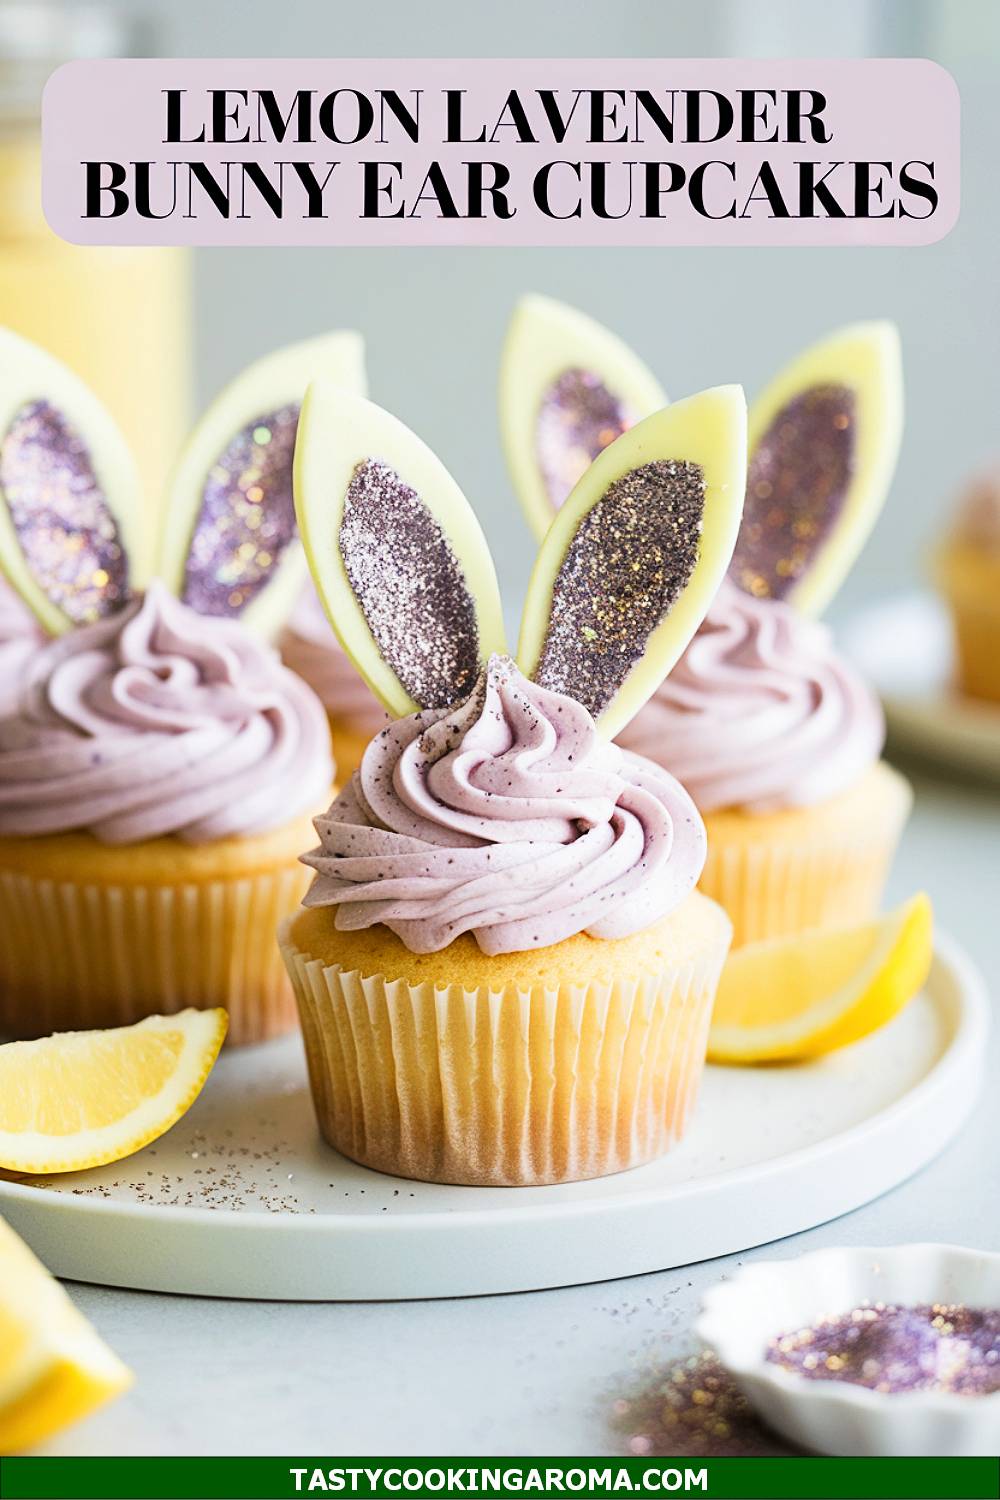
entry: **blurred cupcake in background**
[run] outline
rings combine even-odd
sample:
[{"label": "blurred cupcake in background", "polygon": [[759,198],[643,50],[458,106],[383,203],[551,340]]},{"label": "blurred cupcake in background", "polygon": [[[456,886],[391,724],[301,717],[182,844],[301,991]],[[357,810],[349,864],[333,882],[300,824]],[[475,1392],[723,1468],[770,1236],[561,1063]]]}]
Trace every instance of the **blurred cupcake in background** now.
[{"label": "blurred cupcake in background", "polygon": [[734,944],[865,918],[877,911],[893,855],[913,798],[906,780],[880,759],[885,725],[877,697],[834,649],[828,629],[780,601],[754,598],[728,580],[683,656],[651,700],[618,738],[627,748],[668,765],[691,794],[705,820],[709,850],[700,888],[724,906],[734,923]]},{"label": "blurred cupcake in background", "polygon": [[0,566],[39,629],[16,674],[16,689],[0,716],[0,1031],[14,1037],[129,1022],[191,1006],[227,1008],[232,1042],[259,1041],[295,1025],[294,999],[275,944],[277,924],[298,904],[307,880],[297,857],[334,778],[329,733],[322,705],[306,684],[283,666],[269,641],[302,589],[306,566],[295,528],[291,470],[300,402],[313,371],[358,384],[360,340],[338,333],[282,349],[246,369],[213,401],[184,446],[166,490],[161,535],[150,545],[132,454],[104,405],[68,368],[33,344],[0,329]]},{"label": "blurred cupcake in background", "polygon": [[934,563],[935,579],[950,608],[956,649],[956,685],[963,694],[1000,703],[1000,461],[971,482],[961,500],[949,531],[939,546]]},{"label": "blurred cupcake in background", "polygon": [[[908,783],[879,759],[885,735],[881,709],[873,693],[835,652],[828,630],[811,619],[825,608],[856,558],[884,502],[898,453],[902,424],[902,380],[898,338],[892,325],[875,322],[848,326],[806,350],[779,373],[751,406],[745,504],[728,579],[677,665],[618,738],[621,744],[669,768],[690,792],[705,820],[709,849],[699,888],[725,907],[734,924],[734,945],[874,915],[911,801]],[[529,297],[512,317],[501,375],[501,421],[512,480],[533,529],[558,510],[559,496],[543,484],[550,437],[543,421],[552,383],[578,367],[609,389],[632,392],[631,408],[641,416],[654,395],[640,381],[644,366],[563,308],[559,317]],[[580,421],[569,414],[560,427],[571,459],[579,446]]]},{"label": "blurred cupcake in background", "polygon": [[340,645],[314,589],[306,587],[278,641],[283,662],[309,685],[325,707],[329,722],[338,779],[342,785],[359,764],[368,742],[389,723],[389,718]]}]

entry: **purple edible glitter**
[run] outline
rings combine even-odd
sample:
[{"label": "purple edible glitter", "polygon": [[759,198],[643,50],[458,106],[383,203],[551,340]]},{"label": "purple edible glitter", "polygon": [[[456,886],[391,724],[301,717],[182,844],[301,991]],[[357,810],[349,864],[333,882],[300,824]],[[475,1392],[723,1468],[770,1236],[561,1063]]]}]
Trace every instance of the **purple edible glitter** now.
[{"label": "purple edible glitter", "polygon": [[280,562],[296,531],[292,478],[292,466],[299,411],[299,404],[290,404],[270,413],[262,414],[232,437],[214,464],[205,482],[201,508],[193,531],[182,593],[185,602],[204,615],[237,616],[258,594]]},{"label": "purple edible glitter", "polygon": [[818,1321],[816,1325],[778,1336],[767,1349],[768,1360],[807,1378],[844,1381],[887,1393],[928,1390],[969,1395],[989,1395],[1000,1390],[1000,1313],[948,1304],[919,1305],[912,1308],[877,1303],[863,1305],[842,1316]]},{"label": "purple edible glitter", "polygon": [[49,601],[76,624],[89,623],[120,608],[129,598],[128,562],[116,524],[97,479],[88,449],[80,436],[60,412],[44,400],[34,400],[18,408],[0,444],[0,487],[30,573]]},{"label": "purple edible glitter", "polygon": [[853,473],[855,450],[855,398],[850,388],[829,384],[808,389],[786,404],[778,413],[753,452],[750,464],[742,525],[730,569],[731,576],[746,591],[757,597],[784,598],[809,568],[840,516]]},{"label": "purple edible glitter", "polygon": [[644,651],[649,637],[666,616],[690,578],[697,561],[705,498],[703,468],[692,462],[657,460],[630,471],[614,482],[582,520],[569,545],[553,586],[550,621],[534,679],[543,687],[575,697],[596,719],[613,699]]},{"label": "purple edible glitter", "polygon": [[479,637],[475,605],[459,562],[441,526],[419,496],[391,467],[373,457],[357,464],[347,492],[338,541],[348,578],[381,654],[415,702],[424,708],[446,708],[466,697],[475,685],[480,665]]},{"label": "purple edible glitter", "polygon": [[544,393],[538,414],[536,430],[536,452],[546,491],[554,508],[558,509],[596,456],[634,423],[634,416],[595,374],[574,367],[563,372]]}]

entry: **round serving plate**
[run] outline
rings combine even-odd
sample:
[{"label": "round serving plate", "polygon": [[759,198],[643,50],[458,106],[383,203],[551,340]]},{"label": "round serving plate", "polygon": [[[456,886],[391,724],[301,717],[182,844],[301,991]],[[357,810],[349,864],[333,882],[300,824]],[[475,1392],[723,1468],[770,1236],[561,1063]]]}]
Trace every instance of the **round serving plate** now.
[{"label": "round serving plate", "polygon": [[860,610],[847,621],[837,637],[844,650],[876,688],[884,705],[888,728],[894,745],[946,765],[1000,781],[1000,706],[962,696],[953,686],[953,651],[951,627],[944,604],[928,592],[905,593]]},{"label": "round serving plate", "polygon": [[563,1186],[516,1189],[437,1186],[388,1177],[352,1164],[323,1144],[316,1131],[298,1038],[224,1055],[198,1103],[165,1137],[122,1163],[60,1178],[0,1182],[0,1211],[53,1271],[64,1278],[135,1288],[230,1297],[321,1300],[421,1298],[520,1291],[627,1276],[739,1251],[822,1223],[877,1197],[925,1165],[957,1133],[973,1106],[980,1081],[989,1011],[981,980],[956,944],[940,935],[927,987],[893,1023],[866,1041],[814,1063],[780,1068],[708,1068],[692,1129],[679,1149],[656,1163],[613,1177]]}]

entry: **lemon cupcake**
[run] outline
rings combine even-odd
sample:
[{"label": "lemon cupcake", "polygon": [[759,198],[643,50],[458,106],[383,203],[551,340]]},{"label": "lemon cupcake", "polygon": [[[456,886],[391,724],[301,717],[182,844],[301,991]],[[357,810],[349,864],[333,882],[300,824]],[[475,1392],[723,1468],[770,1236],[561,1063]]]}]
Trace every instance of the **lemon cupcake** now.
[{"label": "lemon cupcake", "polygon": [[964,695],[1000,703],[1000,469],[995,469],[975,479],[964,498],[950,532],[938,551],[935,563],[935,578],[950,608],[956,649],[956,686]]},{"label": "lemon cupcake", "polygon": [[728,581],[670,676],[620,738],[623,745],[671,765],[696,802],[707,826],[708,854],[700,888],[723,905],[733,920],[735,944],[866,918],[878,910],[889,867],[913,798],[907,781],[880,759],[885,726],[877,697],[833,649],[827,628],[777,600],[756,599]]},{"label": "lemon cupcake", "polygon": [[[690,791],[706,821],[709,848],[700,888],[727,908],[738,944],[874,914],[912,798],[907,782],[879,759],[885,737],[881,710],[872,692],[835,653],[828,632],[809,617],[824,609],[858,553],[883,503],[894,470],[903,419],[899,343],[891,324],[865,323],[846,327],[804,352],[781,372],[752,406],[749,427],[750,454],[743,519],[727,582],[678,664],[620,736],[621,744],[668,767]],[[545,381],[572,365],[622,400],[627,389],[643,414],[642,366],[620,348],[609,355],[606,334],[584,340],[578,318],[569,308],[541,323],[536,299],[525,299],[512,319],[501,379],[501,423],[506,435],[510,472],[527,517],[537,530],[545,455],[540,414],[534,458],[526,461],[512,439],[531,430],[522,396],[532,390],[539,415],[547,398]],[[558,508],[559,495],[548,492],[548,514]],[[563,427],[568,439],[581,427],[576,419]]]},{"label": "lemon cupcake", "polygon": [[256,634],[279,624],[287,599],[301,591],[304,562],[296,537],[290,470],[299,406],[310,370],[340,360],[337,340],[309,341],[249,369],[215,402],[193,432],[168,491],[167,523],[154,549],[144,537],[131,455],[103,406],[64,366],[15,335],[0,334],[0,565],[49,638],[31,648],[0,722],[0,1033],[15,1037],[134,1021],[153,1011],[221,1005],[229,1009],[234,1042],[258,1040],[294,1025],[295,1005],[273,941],[277,923],[297,905],[306,884],[297,857],[310,815],[326,802],[334,773],[321,703]]},{"label": "lemon cupcake", "polygon": [[704,828],[690,797],[669,773],[611,743],[612,736],[648,696],[695,628],[731,557],[742,498],[746,414],[737,387],[707,392],[651,417],[605,449],[568,498],[539,555],[525,608],[517,664],[506,653],[493,565],[470,508],[446,471],[412,434],[379,409],[314,385],[304,407],[296,463],[296,497],[301,527],[320,597],[358,668],[397,719],[371,742],[355,775],[316,826],[320,846],[305,858],[316,874],[302,911],[283,926],[281,943],[298,998],[315,1107],[323,1134],[340,1151],[379,1170],[436,1181],[505,1184],[567,1181],[619,1171],[664,1153],[685,1131],[703,1066],[712,1001],[732,928],[721,908],[694,891],[704,857]]},{"label": "lemon cupcake", "polygon": [[369,742],[388,722],[388,716],[341,647],[313,587],[306,587],[279,639],[281,656],[286,665],[306,681],[323,703],[329,720],[334,756],[340,779],[346,780],[358,765]]}]

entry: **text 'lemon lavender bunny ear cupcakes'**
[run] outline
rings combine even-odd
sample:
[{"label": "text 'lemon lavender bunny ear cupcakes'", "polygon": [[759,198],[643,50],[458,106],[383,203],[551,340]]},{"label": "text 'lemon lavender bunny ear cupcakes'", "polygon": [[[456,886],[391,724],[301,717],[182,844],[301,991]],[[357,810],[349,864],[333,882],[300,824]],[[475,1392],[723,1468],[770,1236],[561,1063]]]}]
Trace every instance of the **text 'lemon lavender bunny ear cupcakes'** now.
[{"label": "text 'lemon lavender bunny ear cupcakes'", "polygon": [[23,665],[16,697],[0,721],[0,1031],[24,1037],[60,1029],[124,1023],[189,1006],[226,1006],[235,1041],[257,1040],[294,1022],[294,1003],[273,942],[278,921],[296,905],[306,884],[296,856],[333,779],[327,725],[319,701],[258,635],[277,626],[288,597],[302,586],[291,487],[291,459],[300,398],[314,368],[350,376],[356,340],[297,346],[251,368],[219,398],[193,433],[170,490],[166,528],[148,579],[135,561],[146,554],[131,457],[113,422],[95,397],[56,360],[10,333],[0,334],[0,564],[47,634]]},{"label": "text 'lemon lavender bunny ear cupcakes'", "polygon": [[710,846],[701,888],[725,906],[734,922],[736,943],[870,918],[878,908],[891,860],[911,804],[910,786],[880,758],[885,736],[882,713],[874,693],[835,649],[828,630],[812,617],[831,599],[862,546],[883,504],[895,465],[903,417],[898,337],[890,324],[872,323],[849,326],[809,350],[782,372],[751,408],[749,467],[744,515],[729,578],[674,671],[623,735],[623,744],[668,763],[691,792],[705,818]]},{"label": "text 'lemon lavender bunny ear cupcakes'", "polygon": [[396,721],[372,741],[357,772],[316,826],[320,846],[306,857],[316,876],[302,911],[284,926],[281,942],[298,997],[316,1112],[325,1137],[345,1154],[380,1170],[437,1181],[507,1184],[565,1181],[622,1170],[664,1152],[684,1130],[700,1078],[712,1000],[732,929],[721,908],[694,892],[704,857],[704,829],[693,802],[669,773],[611,744],[611,735],[649,695],[695,629],[727,566],[738,530],[745,460],[745,409],[739,388],[711,390],[652,417],[606,448],[569,497],[541,550],[529,590],[517,663],[506,652],[494,568],[475,517],[451,477],[424,444],[386,412],[327,388],[314,387],[307,398],[296,457],[296,505],[317,588],[348,652]]}]

